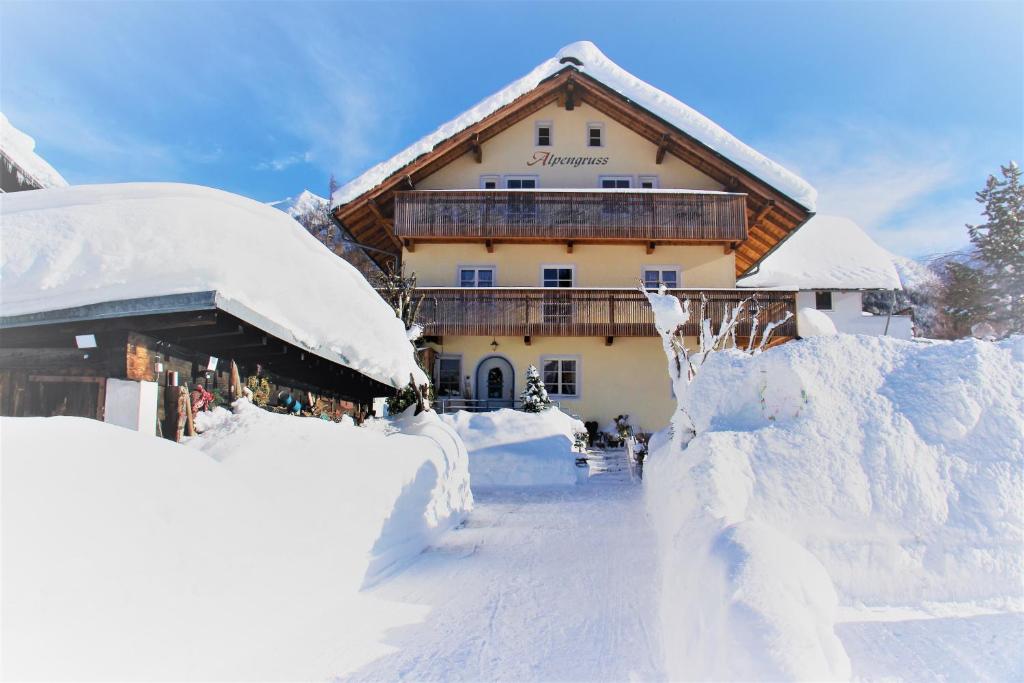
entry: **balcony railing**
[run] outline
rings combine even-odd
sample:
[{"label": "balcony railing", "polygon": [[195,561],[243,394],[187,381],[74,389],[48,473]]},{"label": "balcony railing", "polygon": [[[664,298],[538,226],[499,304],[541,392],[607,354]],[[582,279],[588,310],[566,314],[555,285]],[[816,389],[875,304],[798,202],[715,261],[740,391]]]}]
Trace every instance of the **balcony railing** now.
[{"label": "balcony railing", "polygon": [[[427,335],[514,336],[574,336],[637,337],[656,336],[651,308],[643,293],[632,289],[528,288],[423,288],[417,291],[424,296],[419,316]],[[707,312],[715,328],[733,307],[743,299],[753,296],[759,315],[760,325],[782,319],[788,311],[794,316],[774,330],[778,337],[796,336],[796,305],[794,292],[778,291],[674,289],[669,292],[682,299],[691,299],[691,319],[684,329],[684,334],[695,337],[698,333],[699,306],[702,293],[708,302]],[[751,324],[749,313],[754,306],[749,306],[737,329],[738,336],[749,336]]]},{"label": "balcony railing", "polygon": [[407,240],[457,240],[611,241],[742,242],[747,236],[745,198],[743,194],[656,191],[494,190],[400,192],[396,196],[394,222],[397,236]]}]

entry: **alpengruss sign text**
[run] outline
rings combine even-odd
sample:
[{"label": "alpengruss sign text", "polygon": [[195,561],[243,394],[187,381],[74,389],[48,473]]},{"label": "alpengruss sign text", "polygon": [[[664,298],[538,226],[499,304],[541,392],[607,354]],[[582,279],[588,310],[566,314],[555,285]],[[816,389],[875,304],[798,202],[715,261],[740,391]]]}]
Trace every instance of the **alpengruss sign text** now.
[{"label": "alpengruss sign text", "polygon": [[546,151],[539,151],[534,153],[530,161],[527,162],[527,166],[533,166],[538,165],[551,167],[560,166],[568,166],[575,167],[595,165],[600,166],[606,165],[610,158],[606,156],[558,156]]}]

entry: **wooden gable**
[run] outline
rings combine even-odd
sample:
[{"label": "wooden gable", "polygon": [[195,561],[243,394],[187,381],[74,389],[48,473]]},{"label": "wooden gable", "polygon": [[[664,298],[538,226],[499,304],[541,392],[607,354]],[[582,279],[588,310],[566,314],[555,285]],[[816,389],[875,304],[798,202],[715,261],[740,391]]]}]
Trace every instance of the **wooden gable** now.
[{"label": "wooden gable", "polygon": [[[661,162],[666,154],[671,154],[722,184],[726,191],[747,194],[748,239],[735,247],[737,277],[746,272],[812,215],[805,207],[686,133],[571,65],[567,66],[530,91],[455,135],[435,145],[433,149],[396,171],[380,184],[335,209],[335,215],[359,242],[375,249],[401,254],[401,243],[395,235],[393,223],[395,192],[416,189],[416,184],[463,155],[472,154],[478,161],[483,157],[483,143],[553,102],[570,109],[583,102],[655,144],[656,162]],[[383,259],[377,254],[374,258],[381,264]]]}]

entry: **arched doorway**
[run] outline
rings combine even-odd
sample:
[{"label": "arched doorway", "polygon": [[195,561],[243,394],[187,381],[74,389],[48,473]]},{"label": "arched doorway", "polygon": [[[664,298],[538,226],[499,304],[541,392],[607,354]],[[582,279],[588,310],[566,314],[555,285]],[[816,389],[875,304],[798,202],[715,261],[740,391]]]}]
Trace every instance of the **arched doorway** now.
[{"label": "arched doorway", "polygon": [[515,394],[515,378],[513,366],[507,359],[501,356],[489,356],[478,364],[476,372],[476,398],[482,402],[481,407],[488,409],[507,407],[513,407]]}]

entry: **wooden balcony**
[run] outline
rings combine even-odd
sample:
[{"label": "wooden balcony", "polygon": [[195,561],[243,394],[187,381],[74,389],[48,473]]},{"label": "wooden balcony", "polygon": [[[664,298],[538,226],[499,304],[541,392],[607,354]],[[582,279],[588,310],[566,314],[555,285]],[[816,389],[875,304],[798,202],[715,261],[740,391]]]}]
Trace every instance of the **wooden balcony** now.
[{"label": "wooden balcony", "polygon": [[747,239],[745,194],[695,192],[598,190],[592,191],[557,190],[461,190],[457,191],[411,191],[396,193],[394,220],[395,233],[410,248],[418,241],[563,242],[595,243],[615,241],[658,243],[736,243]]},{"label": "wooden balcony", "polygon": [[[633,289],[529,288],[423,288],[417,291],[424,296],[419,316],[428,336],[460,335],[481,336],[603,336],[609,341],[615,337],[656,337],[651,308],[643,293]],[[677,289],[669,292],[682,299],[691,299],[692,317],[683,332],[690,337],[698,334],[698,321],[701,293],[708,299],[710,316],[716,329],[727,312],[744,298],[754,296],[759,310],[760,325],[782,319],[788,311],[794,316],[775,330],[775,337],[796,337],[796,292],[778,291]],[[750,315],[741,321],[737,331],[738,336],[750,336]]]}]

